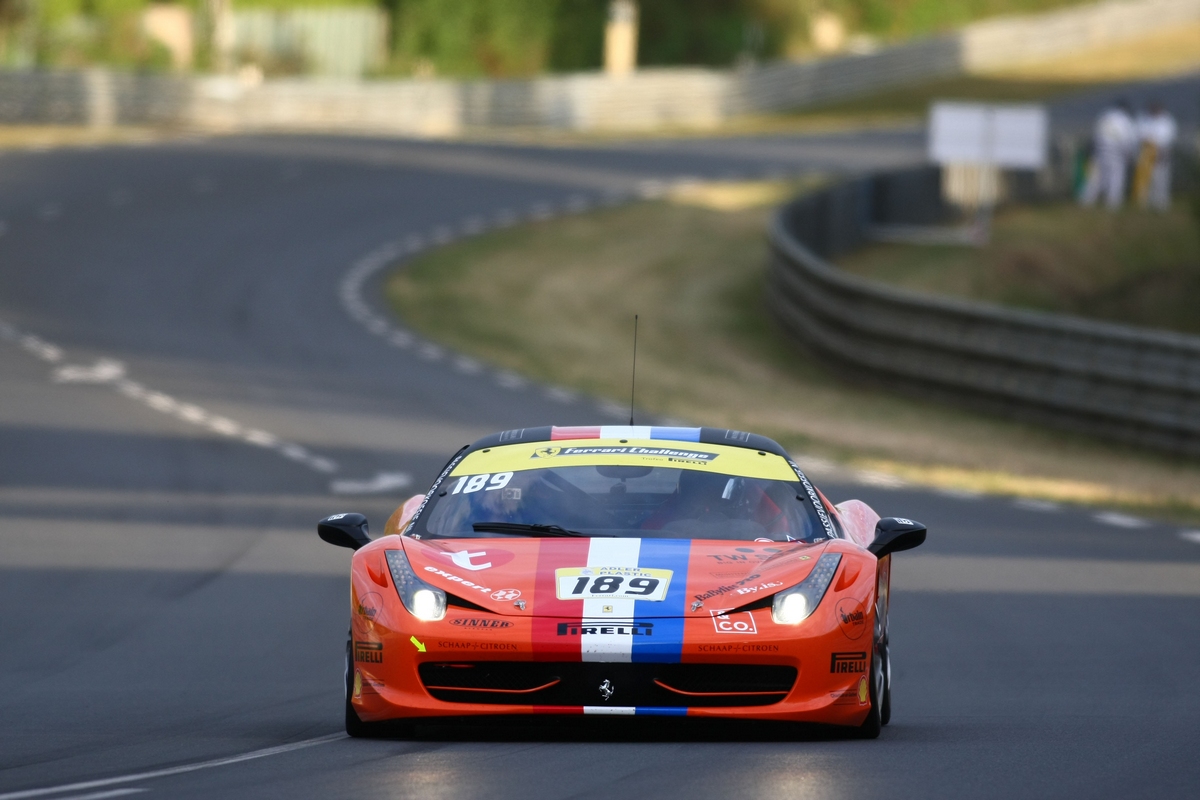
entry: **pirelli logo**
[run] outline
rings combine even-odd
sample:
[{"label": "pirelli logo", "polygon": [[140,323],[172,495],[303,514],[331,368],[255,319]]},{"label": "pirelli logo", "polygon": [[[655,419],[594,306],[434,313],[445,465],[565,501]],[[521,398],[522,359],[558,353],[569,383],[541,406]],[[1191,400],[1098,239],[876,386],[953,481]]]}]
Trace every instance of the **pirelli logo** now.
[{"label": "pirelli logo", "polygon": [[831,654],[831,663],[830,672],[837,674],[858,674],[866,672],[866,652],[846,652],[838,653]]},{"label": "pirelli logo", "polygon": [[378,642],[362,642],[356,641],[354,644],[355,661],[367,663],[383,663],[383,644]]}]

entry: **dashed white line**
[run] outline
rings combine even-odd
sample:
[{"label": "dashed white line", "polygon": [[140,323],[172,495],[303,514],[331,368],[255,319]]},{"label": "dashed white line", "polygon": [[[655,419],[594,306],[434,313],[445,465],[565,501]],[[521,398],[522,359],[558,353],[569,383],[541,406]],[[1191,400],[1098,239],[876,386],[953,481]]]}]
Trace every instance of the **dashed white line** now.
[{"label": "dashed white line", "polygon": [[545,393],[549,399],[565,404],[574,402],[578,397],[578,393],[561,387],[549,387]]},{"label": "dashed white line", "polygon": [[412,477],[408,473],[398,472],[379,472],[374,478],[367,480],[341,480],[333,481],[330,486],[332,492],[336,494],[358,495],[387,493],[399,489],[407,488],[412,482]]},{"label": "dashed white line", "polygon": [[1185,540],[1198,544],[1200,544],[1200,530],[1187,530],[1185,531],[1181,531],[1179,535]]},{"label": "dashed white line", "polygon": [[1014,506],[1027,510],[1046,513],[1058,512],[1062,509],[1059,504],[1049,501],[1030,498],[1018,498],[1013,501]]},{"label": "dashed white line", "polygon": [[436,361],[442,359],[444,353],[441,347],[431,343],[423,343],[418,350],[419,355],[423,358],[430,361]]},{"label": "dashed white line", "polygon": [[442,245],[447,244],[455,238],[453,230],[448,226],[443,226],[434,230],[432,234],[432,239],[435,244]]},{"label": "dashed white line", "polygon": [[94,792],[80,795],[70,795],[63,797],[57,798],[57,800],[106,800],[110,798],[120,797],[140,793],[146,791],[146,789],[140,788],[124,788],[98,792]]},{"label": "dashed white line", "polygon": [[907,485],[905,481],[891,474],[874,471],[859,471],[855,473],[855,477],[859,483],[880,488],[891,489],[903,488]]},{"label": "dashed white line", "polygon": [[[247,429],[234,420],[212,413],[198,405],[179,400],[165,393],[150,389],[126,377],[126,367],[122,362],[108,358],[101,358],[91,365],[79,364],[60,364],[51,374],[51,381],[63,385],[75,384],[110,386],[123,396],[141,403],[155,411],[207,429],[223,436],[239,439],[245,443],[273,450],[322,474],[329,474],[338,471],[338,465],[329,459],[310,453],[299,445],[283,442],[272,434],[258,429]],[[64,360],[64,350],[32,334],[23,334],[13,325],[0,321],[0,339],[17,342],[22,348],[36,357],[51,364],[58,364]]]},{"label": "dashed white line", "polygon": [[0,794],[0,800],[22,800],[74,791],[81,791],[183,774],[205,769],[231,765],[290,752],[346,738],[345,733],[337,733],[283,745],[253,751],[237,755],[184,765],[108,778],[49,787]]},{"label": "dashed white line", "polygon": [[527,381],[518,375],[508,372],[501,372],[496,375],[495,379],[497,384],[506,389],[515,390],[523,388],[527,385]]},{"label": "dashed white line", "polygon": [[49,222],[57,220],[63,212],[60,205],[53,203],[47,203],[42,206],[38,212],[39,217],[45,222]]},{"label": "dashed white line", "polygon": [[982,497],[984,493],[973,490],[958,488],[941,487],[934,488],[934,492],[943,496],[961,500],[976,500]]},{"label": "dashed white line", "polygon": [[1148,527],[1150,523],[1138,518],[1128,515],[1116,512],[1103,512],[1093,515],[1093,519],[1104,524],[1130,529],[1138,529]]},{"label": "dashed white line", "polygon": [[460,356],[454,359],[454,365],[455,369],[465,374],[472,375],[478,374],[483,371],[483,366],[477,361],[465,356]]},{"label": "dashed white line", "polygon": [[610,401],[602,401],[597,402],[596,407],[598,411],[606,416],[616,419],[628,419],[629,414],[629,410],[626,406]]}]

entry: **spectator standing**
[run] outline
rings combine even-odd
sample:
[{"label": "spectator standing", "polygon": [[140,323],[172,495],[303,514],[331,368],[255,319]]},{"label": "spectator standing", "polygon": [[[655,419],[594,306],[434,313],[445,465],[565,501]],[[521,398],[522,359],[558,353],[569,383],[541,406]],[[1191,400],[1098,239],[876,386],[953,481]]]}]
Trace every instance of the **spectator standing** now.
[{"label": "spectator standing", "polygon": [[1142,157],[1146,161],[1147,176],[1144,189],[1137,198],[1142,206],[1166,212],[1170,206],[1170,195],[1172,150],[1177,133],[1177,123],[1161,103],[1156,102],[1150,105],[1149,113],[1138,120],[1138,137],[1141,143]]},{"label": "spectator standing", "polygon": [[1092,206],[1103,193],[1109,210],[1116,210],[1122,205],[1125,193],[1127,166],[1138,140],[1137,131],[1128,103],[1122,99],[1102,113],[1097,121],[1094,134],[1094,166],[1082,193],[1081,201],[1084,206]]}]

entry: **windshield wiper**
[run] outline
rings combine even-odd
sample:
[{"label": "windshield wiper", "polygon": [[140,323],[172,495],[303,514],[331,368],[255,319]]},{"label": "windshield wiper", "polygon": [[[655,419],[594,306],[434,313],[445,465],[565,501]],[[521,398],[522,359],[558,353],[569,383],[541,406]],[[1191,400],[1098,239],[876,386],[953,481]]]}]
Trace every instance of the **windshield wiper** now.
[{"label": "windshield wiper", "polygon": [[477,522],[472,525],[474,532],[483,532],[522,535],[532,535],[558,537],[587,537],[587,534],[565,528],[561,526],[552,524],[533,524],[502,522]]}]

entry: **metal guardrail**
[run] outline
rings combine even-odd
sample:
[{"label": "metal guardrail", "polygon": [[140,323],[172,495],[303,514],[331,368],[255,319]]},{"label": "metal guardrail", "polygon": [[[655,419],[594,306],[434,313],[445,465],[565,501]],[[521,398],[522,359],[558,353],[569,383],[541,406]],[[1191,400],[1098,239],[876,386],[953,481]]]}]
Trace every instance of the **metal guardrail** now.
[{"label": "metal guardrail", "polygon": [[[1200,455],[1200,337],[932,296],[885,286],[841,271],[824,259],[863,243],[872,222],[879,222],[880,197],[888,195],[889,175],[852,180],[794,200],[776,214],[769,235],[773,253],[768,282],[768,305],[787,332],[837,365],[1027,418],[1116,440],[1191,455]],[[929,184],[908,174],[909,185]]]}]

